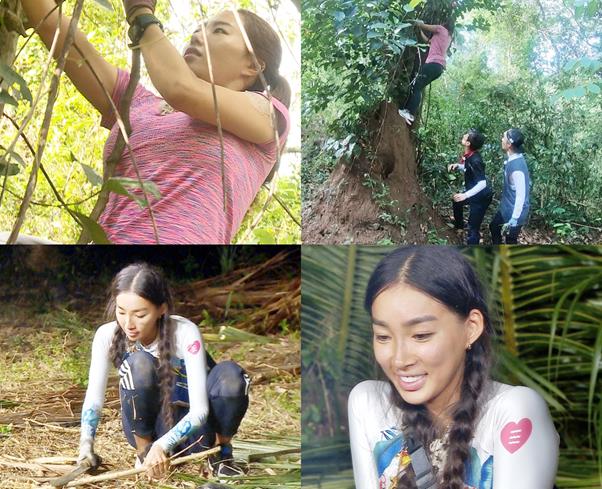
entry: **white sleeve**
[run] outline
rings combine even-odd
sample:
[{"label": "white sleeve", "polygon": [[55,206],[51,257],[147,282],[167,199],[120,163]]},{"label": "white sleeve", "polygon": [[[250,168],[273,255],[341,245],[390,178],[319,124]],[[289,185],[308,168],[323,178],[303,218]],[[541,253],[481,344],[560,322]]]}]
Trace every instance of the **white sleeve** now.
[{"label": "white sleeve", "polygon": [[105,393],[110,365],[109,352],[114,332],[117,326],[115,322],[102,325],[96,332],[93,341],[88,386],[82,408],[81,421],[80,447],[85,444],[92,444],[95,436],[105,398]]},{"label": "white sleeve", "polygon": [[365,428],[365,421],[372,411],[369,405],[368,393],[366,389],[368,383],[364,382],[355,386],[351,392],[348,399],[348,411],[350,443],[352,456],[355,485],[356,489],[378,489],[378,474],[372,450]]},{"label": "white sleeve", "polygon": [[516,197],[512,214],[512,218],[517,219],[519,218],[522,212],[523,207],[526,195],[525,177],[522,171],[514,171],[511,175],[511,180],[515,187],[516,191]]},{"label": "white sleeve", "polygon": [[466,198],[469,198],[475,195],[485,188],[486,186],[486,182],[485,180],[481,180],[470,189],[463,193]]},{"label": "white sleeve", "polygon": [[515,387],[506,393],[496,408],[494,425],[493,489],[552,489],[556,476],[559,448],[559,439],[545,402],[538,393],[528,387]]},{"label": "white sleeve", "polygon": [[201,335],[197,326],[191,322],[186,320],[179,323],[176,332],[176,353],[179,358],[183,358],[185,363],[190,406],[189,411],[172,429],[156,441],[166,453],[197,431],[205,422],[209,413],[209,404],[206,383],[206,369],[205,350]]}]

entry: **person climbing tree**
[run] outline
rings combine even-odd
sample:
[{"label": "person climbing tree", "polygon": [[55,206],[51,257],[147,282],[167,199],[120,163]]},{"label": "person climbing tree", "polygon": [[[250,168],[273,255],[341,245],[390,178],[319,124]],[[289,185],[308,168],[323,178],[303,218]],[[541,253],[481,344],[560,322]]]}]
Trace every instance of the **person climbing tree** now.
[{"label": "person climbing tree", "polygon": [[[417,76],[404,109],[399,109],[399,115],[405,119],[408,125],[412,125],[421,102],[422,94],[423,90],[432,82],[441,76],[446,66],[446,53],[451,43],[454,26],[454,21],[451,16],[444,25],[434,25],[426,24],[421,21],[416,21],[420,36],[425,42],[429,44],[429,51],[425,62],[421,67],[418,76]],[[424,32],[431,33],[430,40]]]},{"label": "person climbing tree", "polygon": [[524,136],[518,128],[511,128],[503,133],[501,141],[502,149],[507,153],[508,157],[504,164],[504,186],[499,208],[490,224],[491,238],[494,245],[501,244],[504,236],[506,244],[516,244],[520,232],[528,217],[530,202],[530,174],[523,153]]},{"label": "person climbing tree", "polygon": [[[290,87],[279,73],[282,50],[278,36],[267,22],[248,10],[224,11],[207,21],[192,34],[190,45],[180,54],[164,34],[161,22],[154,16],[156,0],[123,0],[132,48],[140,50],[152,82],[160,97],[137,85],[132,99],[130,147],[116,162],[115,176],[156,183],[161,197],[142,207],[128,196],[111,193],[105,208],[97,220],[112,243],[212,244],[229,244],[263,183],[268,179],[286,139],[289,125],[288,105],[290,100]],[[125,99],[130,74],[108,63],[88,41],[85,34],[78,30],[64,70],[78,89],[101,114],[103,127],[111,130],[104,152],[105,163],[113,149],[120,131],[114,108]],[[20,0],[28,19],[48,47],[52,45],[56,30],[60,26],[55,54],[60,53],[67,34],[70,18],[60,15],[54,0]],[[143,196],[140,187],[129,192],[138,199]],[[271,97],[264,91],[265,83],[271,88]],[[253,52],[247,49],[244,30]]]},{"label": "person climbing tree", "polygon": [[480,241],[480,227],[492,199],[493,193],[485,175],[485,166],[479,151],[483,145],[485,140],[483,135],[475,129],[470,129],[462,138],[461,143],[464,148],[464,153],[459,162],[448,166],[448,171],[459,171],[464,172],[465,180],[465,192],[453,194],[452,200],[455,228],[462,230],[464,226],[463,209],[465,205],[469,205],[467,244],[470,245],[474,244],[478,245]]}]

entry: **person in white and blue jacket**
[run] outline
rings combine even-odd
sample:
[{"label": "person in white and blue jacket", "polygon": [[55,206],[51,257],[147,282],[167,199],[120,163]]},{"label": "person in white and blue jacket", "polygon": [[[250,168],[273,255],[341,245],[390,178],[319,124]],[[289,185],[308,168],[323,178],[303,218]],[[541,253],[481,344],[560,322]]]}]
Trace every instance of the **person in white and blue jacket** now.
[{"label": "person in white and blue jacket", "polygon": [[518,128],[511,128],[503,133],[501,143],[502,149],[506,152],[508,157],[504,164],[504,185],[499,208],[490,224],[492,244],[502,244],[505,237],[505,244],[516,244],[521,230],[527,220],[530,206],[530,176],[523,150],[524,136]]}]

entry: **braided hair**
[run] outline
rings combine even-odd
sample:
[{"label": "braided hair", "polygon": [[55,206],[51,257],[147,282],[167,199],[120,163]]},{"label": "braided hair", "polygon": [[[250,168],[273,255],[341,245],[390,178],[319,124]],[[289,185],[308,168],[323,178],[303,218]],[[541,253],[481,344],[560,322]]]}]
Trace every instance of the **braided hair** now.
[{"label": "braided hair", "polygon": [[[171,406],[171,395],[173,388],[173,375],[171,367],[171,355],[173,339],[173,326],[169,315],[173,308],[173,302],[172,295],[166,280],[161,270],[146,263],[136,263],[126,267],[116,274],[112,282],[109,291],[105,314],[107,320],[116,320],[116,297],[122,293],[131,292],[145,299],[158,307],[167,304],[167,312],[160,317],[157,324],[159,340],[159,362],[158,373],[161,402],[161,412],[167,427],[173,426],[173,412]],[[128,340],[122,328],[117,326],[114,334],[109,352],[111,362],[118,369],[123,361],[124,353],[133,346]]]},{"label": "braided hair", "polygon": [[[452,420],[449,428],[446,459],[442,472],[437,475],[440,485],[446,489],[464,489],[464,465],[470,454],[470,443],[473,437],[482,394],[489,383],[489,374],[492,360],[491,339],[494,333],[490,318],[483,287],[468,260],[455,248],[444,246],[410,246],[399,248],[383,258],[372,273],[367,287],[364,305],[369,314],[376,298],[381,292],[400,283],[408,285],[438,301],[462,318],[468,317],[470,311],[476,309],[483,315],[485,328],[483,332],[466,353],[459,401],[453,407],[451,413]],[[406,439],[411,437],[422,445],[431,459],[430,446],[433,441],[443,436],[445,430],[432,416],[426,406],[410,404],[403,399],[389,379],[391,386],[391,403],[402,411],[401,425]],[[415,474],[409,465],[398,483],[398,489],[416,489]]]}]

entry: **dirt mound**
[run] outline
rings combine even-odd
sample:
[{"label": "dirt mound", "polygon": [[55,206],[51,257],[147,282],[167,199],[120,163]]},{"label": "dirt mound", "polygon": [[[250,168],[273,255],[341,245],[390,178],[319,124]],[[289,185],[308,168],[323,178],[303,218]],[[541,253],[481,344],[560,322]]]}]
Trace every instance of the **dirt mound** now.
[{"label": "dirt mound", "polygon": [[429,230],[433,229],[437,236],[453,244],[458,238],[447,230],[444,223],[420,188],[418,181],[415,148],[409,128],[397,112],[397,106],[384,102],[369,125],[374,138],[375,155],[371,158],[365,154],[355,159],[351,164],[339,163],[312,203],[305,203],[303,214],[303,242],[310,244],[346,244],[350,243],[375,244],[386,238],[399,243],[427,243],[431,237]]}]

